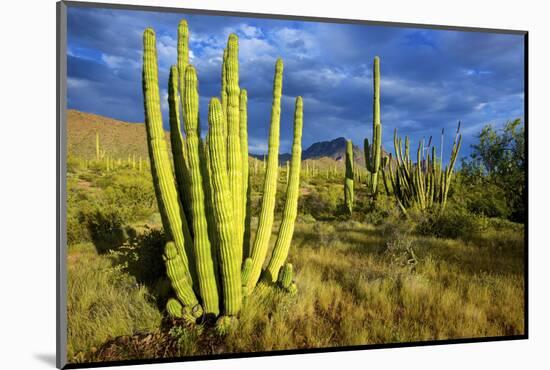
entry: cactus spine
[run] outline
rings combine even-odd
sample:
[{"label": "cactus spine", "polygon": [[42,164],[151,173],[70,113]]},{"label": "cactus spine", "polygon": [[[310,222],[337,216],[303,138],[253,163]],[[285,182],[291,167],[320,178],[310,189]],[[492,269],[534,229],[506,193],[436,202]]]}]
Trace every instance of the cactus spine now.
[{"label": "cactus spine", "polygon": [[375,57],[373,67],[373,130],[372,145],[369,145],[369,141],[365,137],[364,146],[366,166],[371,175],[370,180],[370,191],[373,196],[375,196],[377,192],[378,182],[378,174],[380,166],[381,154],[382,129],[380,119],[380,62],[379,57]]},{"label": "cactus spine", "polygon": [[297,210],[299,191],[301,156],[301,141],[303,121],[303,103],[301,97],[297,97],[295,103],[294,126],[294,136],[292,148],[292,155],[290,163],[290,173],[286,193],[286,197],[282,220],[276,242],[273,250],[272,255],[266,270],[266,277],[271,282],[275,282],[279,274],[280,269],[287,257],[291,242],[294,229],[295,220],[297,215]]},{"label": "cactus spine", "polygon": [[353,145],[351,140],[346,140],[346,150],[345,163],[346,167],[345,178],[344,191],[345,205],[348,213],[351,214],[353,210],[354,196],[354,182],[353,149]]},{"label": "cactus spine", "polygon": [[267,252],[274,217],[273,212],[274,212],[278,173],[278,163],[280,119],[280,112],[282,89],[282,84],[283,64],[282,59],[278,59],[276,63],[273,87],[273,97],[271,113],[270,133],[269,134],[267,166],[264,181],[264,187],[258,229],[251,253],[252,265],[250,275],[245,283],[249,294],[253,290],[260,276],[263,262]]}]

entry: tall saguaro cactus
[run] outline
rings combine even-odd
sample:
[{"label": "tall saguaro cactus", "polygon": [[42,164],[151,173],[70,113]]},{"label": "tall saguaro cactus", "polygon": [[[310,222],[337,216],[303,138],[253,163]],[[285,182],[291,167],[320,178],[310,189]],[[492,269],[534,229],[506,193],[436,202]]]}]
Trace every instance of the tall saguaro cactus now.
[{"label": "tall saguaro cactus", "polygon": [[367,169],[371,173],[370,180],[370,190],[371,194],[376,195],[378,186],[378,173],[380,168],[381,152],[382,131],[380,119],[380,62],[379,57],[375,57],[373,67],[373,128],[372,145],[369,144],[369,140],[365,138],[364,142],[365,160]]},{"label": "tall saguaro cactus", "polygon": [[353,152],[353,145],[351,140],[346,140],[346,147],[345,164],[346,168],[345,173],[344,194],[345,204],[347,210],[349,214],[352,214],[354,201],[354,175]]},{"label": "tall saguaro cactus", "polygon": [[[205,141],[200,138],[198,78],[194,67],[189,64],[188,51],[189,32],[186,21],[181,21],[178,28],[178,61],[170,70],[168,93],[173,172],[165,139],[161,116],[155,34],[151,28],[144,31],[143,74],[143,90],[148,148],[155,192],[167,240],[163,257],[175,297],[169,299],[166,307],[169,314],[190,321],[202,316],[218,318],[217,323],[221,329],[240,311],[244,298],[252,292],[259,281],[267,252],[273,224],[277,181],[283,63],[280,59],[276,61],[267,163],[258,231],[252,249],[248,247],[250,236],[250,193],[248,163],[247,111],[247,92],[239,87],[238,41],[237,35],[230,35],[222,62],[222,102],[217,98],[212,98],[209,105],[208,118],[209,129]],[[275,246],[265,272],[265,281],[292,292],[297,288],[291,281],[294,272],[291,264],[285,263],[291,243],[297,207],[301,161],[301,143],[303,102],[300,97],[296,99],[293,150],[283,218]],[[180,119],[183,123],[185,138],[182,134]]]}]

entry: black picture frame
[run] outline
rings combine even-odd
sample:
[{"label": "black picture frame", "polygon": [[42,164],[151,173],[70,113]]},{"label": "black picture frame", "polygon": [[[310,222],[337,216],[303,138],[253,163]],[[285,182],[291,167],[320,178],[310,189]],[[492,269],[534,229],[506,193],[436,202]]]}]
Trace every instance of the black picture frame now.
[{"label": "black picture frame", "polygon": [[524,334],[492,337],[436,340],[346,346],[338,347],[284,350],[219,354],[155,359],[81,363],[67,363],[66,353],[67,345],[67,309],[66,304],[67,270],[66,262],[67,252],[66,221],[67,183],[66,185],[67,120],[67,7],[73,7],[153,11],[158,12],[229,16],[336,23],[368,25],[378,25],[395,27],[461,31],[521,35],[524,40],[524,110],[525,136],[525,182],[528,190],[529,179],[528,169],[529,165],[529,118],[528,58],[529,34],[528,30],[519,30],[465,27],[434,24],[424,24],[305,16],[197,9],[136,5],[103,3],[98,2],[60,1],[56,4],[57,29],[56,100],[57,140],[56,173],[57,179],[56,196],[57,243],[56,262],[56,301],[57,305],[56,364],[59,369],[69,369],[180,362],[243,358],[331,352],[352,351],[371,349],[410,347],[520,340],[529,339],[529,245],[529,212],[528,191],[527,189],[524,202],[526,212],[524,240]]}]

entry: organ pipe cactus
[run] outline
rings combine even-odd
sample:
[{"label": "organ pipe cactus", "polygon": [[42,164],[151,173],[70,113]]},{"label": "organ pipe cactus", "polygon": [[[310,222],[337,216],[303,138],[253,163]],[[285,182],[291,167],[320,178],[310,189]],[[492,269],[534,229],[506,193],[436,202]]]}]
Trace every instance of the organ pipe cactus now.
[{"label": "organ pipe cactus", "polygon": [[[248,246],[250,238],[250,193],[248,160],[247,113],[247,92],[239,87],[238,41],[237,35],[230,35],[224,54],[222,66],[221,100],[212,97],[208,110],[208,134],[203,142],[200,135],[198,80],[195,68],[189,64],[188,47],[189,34],[186,21],[181,21],[178,28],[178,62],[169,70],[168,99],[173,169],[170,161],[162,123],[155,35],[153,29],[145,29],[143,37],[143,89],[148,149],[156,197],[167,241],[162,255],[175,296],[168,300],[166,308],[169,314],[192,322],[203,316],[216,318],[221,331],[227,330],[229,324],[240,311],[244,298],[252,292],[260,279],[268,248],[273,223],[277,181],[283,62],[279,59],[276,63],[267,161],[258,230],[252,248]],[[285,206],[279,233],[262,281],[295,292],[292,265],[285,263],[291,243],[298,203],[301,159],[301,143],[303,102],[300,97],[296,99],[294,123],[294,138]],[[182,121],[185,137],[181,132]]]},{"label": "organ pipe cactus", "polygon": [[398,135],[395,129],[394,134],[395,160],[390,156],[385,158],[382,170],[384,185],[388,194],[390,194],[390,188],[397,201],[400,208],[406,213],[406,209],[416,207],[422,210],[438,206],[441,211],[445,209],[453,172],[462,141],[462,137],[458,129],[452,147],[450,160],[447,166],[443,169],[441,159],[436,156],[435,146],[431,146],[431,155],[429,146],[426,150],[429,154],[424,158],[423,154],[425,149],[421,140],[418,147],[416,163],[410,158],[409,138],[405,136],[405,144],[403,148],[403,141]]},{"label": "organ pipe cactus", "polygon": [[369,186],[371,194],[375,196],[377,192],[378,182],[378,173],[380,168],[381,154],[382,130],[380,119],[380,62],[379,57],[375,57],[373,67],[373,128],[372,145],[369,144],[369,140],[365,138],[364,143],[365,159],[367,170],[371,173]]},{"label": "organ pipe cactus", "polygon": [[346,169],[345,174],[344,195],[346,209],[350,215],[353,211],[354,195],[354,180],[353,149],[353,145],[351,140],[346,140],[346,150],[345,163]]}]

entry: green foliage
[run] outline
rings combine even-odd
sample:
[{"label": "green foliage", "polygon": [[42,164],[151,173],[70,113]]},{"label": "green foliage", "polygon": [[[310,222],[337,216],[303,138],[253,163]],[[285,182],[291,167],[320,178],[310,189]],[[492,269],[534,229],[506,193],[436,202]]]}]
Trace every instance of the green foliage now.
[{"label": "green foliage", "polygon": [[414,216],[418,224],[416,231],[422,235],[432,235],[438,237],[457,239],[468,240],[479,235],[484,229],[485,220],[483,216],[477,216],[473,215],[463,208],[454,206],[456,207],[450,207],[444,212],[429,212],[419,213]]},{"label": "green foliage", "polygon": [[[471,211],[489,216],[495,216],[507,218],[519,222],[523,222],[525,218],[526,197],[525,176],[525,131],[523,123],[519,119],[507,122],[501,130],[497,130],[491,125],[486,125],[478,135],[478,142],[472,146],[473,151],[469,159],[463,159],[460,173],[463,186],[460,196],[465,196],[468,202],[468,206]],[[474,199],[467,193],[474,192]]]}]

